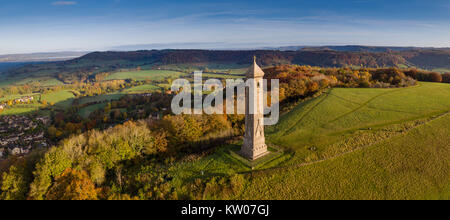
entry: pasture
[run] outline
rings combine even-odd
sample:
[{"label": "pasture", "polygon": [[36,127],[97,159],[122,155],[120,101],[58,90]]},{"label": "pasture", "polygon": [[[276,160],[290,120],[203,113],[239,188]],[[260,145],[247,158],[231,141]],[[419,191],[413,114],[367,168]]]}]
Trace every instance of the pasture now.
[{"label": "pasture", "polygon": [[86,107],[80,109],[78,113],[81,117],[86,118],[88,118],[91,113],[99,109],[105,108],[106,107],[106,103],[99,103],[101,104],[90,105]]},{"label": "pasture", "polygon": [[206,79],[206,78],[219,79],[238,79],[245,78],[244,76],[233,74],[227,74],[211,73],[204,73],[203,72],[202,77]]},{"label": "pasture", "polygon": [[450,174],[448,170],[450,162],[450,137],[449,132],[450,116],[449,114],[413,129],[409,132],[336,158],[301,166],[290,166],[256,173],[246,178],[247,189],[237,198],[244,199],[387,199],[441,199],[448,200],[450,196]]},{"label": "pasture", "polygon": [[48,104],[52,104],[51,103],[55,104],[55,107],[62,109],[66,109],[72,106],[73,101],[75,97],[71,91],[63,90],[62,91],[54,92],[42,95],[41,100],[44,101],[44,100],[48,102]]},{"label": "pasture", "polygon": [[145,84],[147,85],[143,85],[130,88],[123,91],[125,93],[130,94],[145,93],[149,93],[162,90],[161,89],[161,87],[155,85],[149,84]]},{"label": "pasture", "polygon": [[39,104],[19,104],[21,105],[17,105],[11,108],[8,108],[2,111],[1,114],[2,115],[19,115],[32,113],[38,111],[40,106]]},{"label": "pasture", "polygon": [[[29,104],[14,104],[13,106],[6,109],[2,112],[2,115],[6,115],[25,114],[33,113],[40,110],[40,107],[43,107],[41,103],[38,102],[41,96],[41,101],[47,101],[48,105],[54,104],[53,108],[61,109],[63,110],[68,108],[72,106],[72,101],[73,103],[74,96],[72,92],[65,90],[40,95],[38,93],[19,95],[12,95],[3,97],[0,101],[12,100],[27,96],[31,96],[35,99]],[[43,111],[38,113],[44,113]]]},{"label": "pasture", "polygon": [[241,74],[245,74],[245,73],[248,69],[248,65],[237,64],[233,63],[219,62],[209,62],[205,63],[185,63],[165,65],[160,66],[160,68],[173,70],[184,71],[190,72],[203,70],[207,69],[208,71],[220,73]]},{"label": "pasture", "polygon": [[[358,89],[334,88],[317,98],[303,103],[287,114],[282,116],[278,124],[267,129],[266,134],[269,140],[275,144],[288,148],[296,152],[296,162],[303,162],[310,156],[324,151],[331,144],[350,136],[359,131],[381,129],[386,126],[394,124],[399,124],[436,115],[450,110],[450,84],[420,83],[419,86],[407,88],[385,89]],[[318,149],[312,153],[309,148]]]},{"label": "pasture", "polygon": [[138,80],[162,80],[166,78],[178,78],[185,74],[183,73],[174,71],[160,70],[144,70],[142,71],[132,71],[116,72],[106,77],[104,80],[123,80],[127,79]]},{"label": "pasture", "polygon": [[118,100],[125,95],[119,92],[118,92],[114,93],[95,96],[90,96],[81,98],[78,100],[78,104],[82,105],[85,104],[97,102],[103,102],[107,101]]},{"label": "pasture", "polygon": [[284,155],[252,171],[227,153],[231,149],[235,149],[240,143],[219,148],[215,153],[196,161],[181,164],[174,169],[175,182],[183,183],[203,176],[226,175],[243,175],[245,190],[235,195],[234,199],[422,199],[450,199],[450,174],[448,170],[450,162],[450,91],[450,84],[421,83],[417,87],[389,89],[358,89],[338,88],[332,89],[321,96],[298,105],[294,110],[282,116],[278,125],[267,127],[266,132],[267,141],[286,150]]}]

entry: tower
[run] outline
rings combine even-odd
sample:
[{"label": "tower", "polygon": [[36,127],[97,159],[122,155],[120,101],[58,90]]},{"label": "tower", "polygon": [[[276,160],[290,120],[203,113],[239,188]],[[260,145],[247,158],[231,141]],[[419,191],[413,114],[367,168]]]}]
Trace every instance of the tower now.
[{"label": "tower", "polygon": [[[265,144],[264,127],[263,91],[263,77],[265,74],[261,68],[257,65],[255,56],[254,62],[246,74],[247,82],[250,82],[250,84],[246,86],[245,93],[246,112],[245,119],[245,130],[244,143],[241,149],[241,154],[249,159],[254,160],[266,155],[268,153],[267,149],[267,145]],[[255,83],[251,83],[252,81]]]}]

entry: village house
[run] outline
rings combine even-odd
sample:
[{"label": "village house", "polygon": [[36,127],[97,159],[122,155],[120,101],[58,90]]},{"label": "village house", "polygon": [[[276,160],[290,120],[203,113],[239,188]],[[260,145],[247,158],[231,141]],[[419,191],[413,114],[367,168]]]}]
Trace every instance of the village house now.
[{"label": "village house", "polygon": [[11,153],[13,154],[11,155],[17,155],[15,156],[20,155],[24,152],[23,151],[21,148],[17,147],[13,149]]},{"label": "village house", "polygon": [[15,103],[25,103],[30,102],[34,100],[34,97],[26,96],[28,97],[24,97],[20,98],[14,100]]},{"label": "village house", "polygon": [[0,148],[4,149],[2,155],[5,156],[5,153],[9,153],[20,156],[25,155],[35,148],[45,147],[49,147],[49,142],[45,135],[44,128],[50,120],[48,117],[43,117],[36,119],[32,119],[26,116],[10,115],[12,116],[4,116],[0,117]]}]

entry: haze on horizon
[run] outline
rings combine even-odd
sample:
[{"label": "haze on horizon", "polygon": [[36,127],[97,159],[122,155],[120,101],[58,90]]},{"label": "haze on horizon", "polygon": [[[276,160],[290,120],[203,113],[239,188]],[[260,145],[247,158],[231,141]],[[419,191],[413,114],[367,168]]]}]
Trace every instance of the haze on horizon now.
[{"label": "haze on horizon", "polygon": [[94,1],[84,0],[62,1],[48,0],[22,1],[0,0],[0,54],[66,51],[85,51],[113,49],[123,45],[148,45],[174,47],[181,47],[188,45],[197,45],[198,49],[229,47],[242,48],[299,45],[356,45],[389,46],[450,47],[450,3],[446,0],[400,0],[396,1],[380,0],[281,0],[277,1],[255,0],[231,0],[219,2],[204,0],[151,1],[141,0],[100,0]]}]

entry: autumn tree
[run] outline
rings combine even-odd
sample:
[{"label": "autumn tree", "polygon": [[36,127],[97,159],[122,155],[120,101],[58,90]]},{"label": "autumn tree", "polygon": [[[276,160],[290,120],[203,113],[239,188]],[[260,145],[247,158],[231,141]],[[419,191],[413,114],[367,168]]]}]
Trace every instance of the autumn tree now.
[{"label": "autumn tree", "polygon": [[0,199],[5,200],[22,200],[26,199],[26,194],[28,191],[28,176],[24,166],[18,165],[20,166],[14,166],[10,167],[9,172],[3,173],[1,181],[1,190]]},{"label": "autumn tree", "polygon": [[88,175],[85,171],[79,171],[69,168],[56,178],[55,182],[48,192],[45,197],[48,200],[98,200],[98,189],[96,189],[95,184],[91,180]]},{"label": "autumn tree", "polygon": [[446,83],[450,83],[450,73],[444,73],[446,74],[442,74],[442,82]]}]

